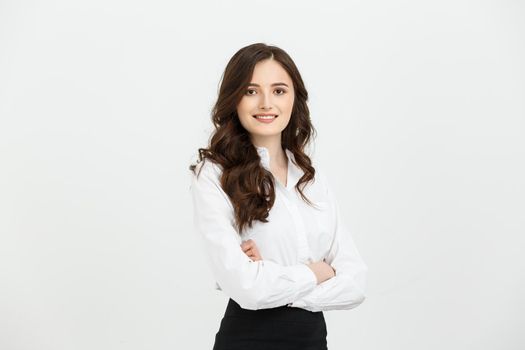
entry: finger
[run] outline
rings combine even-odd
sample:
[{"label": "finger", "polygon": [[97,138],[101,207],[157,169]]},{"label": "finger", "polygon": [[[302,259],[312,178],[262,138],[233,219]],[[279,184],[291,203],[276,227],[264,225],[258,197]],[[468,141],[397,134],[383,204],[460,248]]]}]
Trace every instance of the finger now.
[{"label": "finger", "polygon": [[253,254],[255,253],[251,250],[249,250],[246,252],[244,253],[249,257],[255,256],[257,254]]},{"label": "finger", "polygon": [[248,243],[242,247],[243,251],[246,251],[250,249],[257,249],[256,245],[253,243]]},{"label": "finger", "polygon": [[253,241],[249,240],[250,241],[245,241],[241,243],[241,247],[244,249],[245,249],[249,248],[253,246]]},{"label": "finger", "polygon": [[258,259],[258,255],[254,254],[249,254],[248,257],[254,260],[257,260]]}]

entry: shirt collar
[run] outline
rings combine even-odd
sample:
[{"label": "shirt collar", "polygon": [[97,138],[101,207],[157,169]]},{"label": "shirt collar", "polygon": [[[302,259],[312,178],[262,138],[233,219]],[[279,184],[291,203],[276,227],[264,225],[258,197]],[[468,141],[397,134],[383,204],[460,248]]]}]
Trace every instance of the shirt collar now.
[{"label": "shirt collar", "polygon": [[[288,171],[287,188],[289,189],[295,186],[298,181],[304,173],[301,168],[295,165],[295,158],[293,154],[289,149],[285,148],[284,150],[287,156],[288,160]],[[259,155],[261,159],[261,163],[266,170],[270,171],[270,158],[268,149],[266,147],[258,146],[254,145],[256,148]]]}]

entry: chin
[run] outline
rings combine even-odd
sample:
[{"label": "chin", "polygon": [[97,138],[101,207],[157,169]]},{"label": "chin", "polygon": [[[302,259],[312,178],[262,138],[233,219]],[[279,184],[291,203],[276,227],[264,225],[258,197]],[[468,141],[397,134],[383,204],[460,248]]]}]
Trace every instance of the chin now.
[{"label": "chin", "polygon": [[257,129],[253,129],[249,131],[249,132],[254,135],[265,136],[272,136],[281,134],[282,130],[280,129],[265,130]]}]

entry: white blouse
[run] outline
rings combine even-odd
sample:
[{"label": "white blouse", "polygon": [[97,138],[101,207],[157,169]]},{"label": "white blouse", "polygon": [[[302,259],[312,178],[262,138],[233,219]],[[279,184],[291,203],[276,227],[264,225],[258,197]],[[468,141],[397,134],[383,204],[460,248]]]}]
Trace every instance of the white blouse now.
[{"label": "white blouse", "polygon": [[[219,165],[208,160],[198,163],[196,170],[199,176],[193,175],[190,187],[193,201],[193,221],[196,231],[202,239],[204,249],[215,280],[215,289],[221,290],[243,308],[254,310],[282,306],[297,307],[312,311],[342,310],[354,308],[364,301],[367,267],[360,255],[349,232],[343,223],[337,200],[323,173],[316,167],[315,182],[308,183],[302,192],[320,209],[309,206],[294,188],[304,171],[294,163],[295,159],[291,150],[285,149],[288,159],[287,185],[283,185],[274,178],[276,199],[269,213],[267,224],[256,220],[240,237],[234,225],[234,213],[231,201],[220,185],[221,169]],[[305,264],[323,259],[335,269],[335,276],[318,285],[314,272]],[[242,251],[240,244],[249,239],[255,241],[263,260],[254,261]],[[261,164],[270,171],[270,162],[268,148],[255,146],[261,159]]]}]

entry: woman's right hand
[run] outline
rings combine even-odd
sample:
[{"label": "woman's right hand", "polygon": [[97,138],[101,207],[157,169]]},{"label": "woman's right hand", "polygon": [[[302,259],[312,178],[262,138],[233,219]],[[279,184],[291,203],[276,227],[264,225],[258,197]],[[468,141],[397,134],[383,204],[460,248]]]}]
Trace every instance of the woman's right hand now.
[{"label": "woman's right hand", "polygon": [[252,239],[248,239],[247,241],[243,241],[241,244],[241,248],[244,253],[250,258],[254,261],[262,260],[263,259],[260,253],[256,244]]},{"label": "woman's right hand", "polygon": [[316,275],[317,279],[317,284],[319,284],[335,276],[335,272],[334,270],[330,265],[323,261],[317,261],[319,262],[314,262],[307,265],[314,273]]}]

